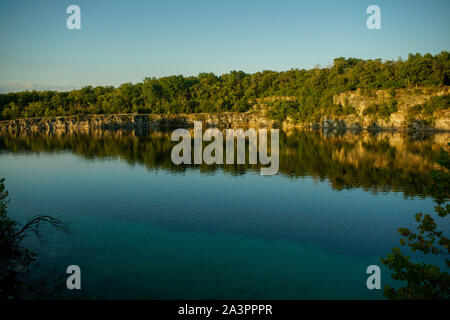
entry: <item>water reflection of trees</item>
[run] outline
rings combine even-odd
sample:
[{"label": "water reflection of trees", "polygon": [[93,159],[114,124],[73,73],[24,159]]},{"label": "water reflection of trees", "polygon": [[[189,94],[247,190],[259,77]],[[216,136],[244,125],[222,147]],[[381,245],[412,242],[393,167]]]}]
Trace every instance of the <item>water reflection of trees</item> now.
[{"label": "water reflection of trees", "polygon": [[[441,147],[445,147],[449,137],[447,133],[415,136],[399,133],[379,133],[375,135],[367,132],[340,134],[324,134],[319,131],[294,130],[280,133],[280,164],[279,173],[292,178],[310,176],[320,180],[328,179],[334,189],[359,188],[374,192],[385,191],[400,191],[407,195],[425,195],[424,187],[430,183],[428,172],[433,168]],[[70,151],[85,158],[119,158],[131,165],[144,165],[150,170],[167,170],[173,172],[183,172],[191,167],[204,173],[217,171],[219,166],[202,165],[198,166],[177,166],[172,163],[170,155],[175,142],[170,141],[171,132],[155,131],[140,135],[130,131],[110,131],[106,130],[87,133],[60,133],[56,134],[32,133],[0,133],[0,150],[7,150],[14,153],[33,152],[49,152]],[[225,173],[239,175],[251,171],[259,172],[259,165],[247,165],[225,165],[220,167]]]}]

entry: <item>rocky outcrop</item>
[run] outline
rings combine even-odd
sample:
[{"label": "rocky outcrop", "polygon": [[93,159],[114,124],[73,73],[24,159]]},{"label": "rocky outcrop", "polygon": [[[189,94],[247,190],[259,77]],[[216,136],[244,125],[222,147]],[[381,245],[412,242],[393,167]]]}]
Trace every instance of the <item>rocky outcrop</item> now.
[{"label": "rocky outcrop", "polygon": [[94,115],[76,116],[31,118],[5,121],[0,121],[0,130],[5,132],[89,132],[95,130],[114,130],[118,129],[133,130],[139,133],[153,129],[159,129],[179,127],[192,127],[195,121],[201,121],[205,127],[231,128],[236,127],[282,127],[286,129],[298,127],[307,127],[317,129],[321,128],[325,131],[360,131],[364,130],[373,131],[391,130],[412,131],[450,131],[450,122],[446,117],[436,122],[440,125],[435,128],[430,128],[425,122],[420,119],[409,121],[406,125],[402,124],[398,126],[375,121],[361,121],[355,117],[340,118],[324,117],[320,123],[294,123],[289,119],[280,124],[273,120],[269,119],[262,113],[255,112],[239,113],[228,112],[217,114],[181,114],[171,115],[137,114]]},{"label": "rocky outcrop", "polygon": [[168,115],[146,114],[126,114],[71,116],[63,117],[53,117],[31,118],[6,121],[0,121],[0,130],[10,132],[76,132],[88,132],[92,130],[107,129],[121,129],[141,131],[173,127],[192,127],[195,121],[202,121],[205,127],[219,127],[223,128],[234,127],[271,127],[276,125],[274,121],[263,117],[257,113],[229,113],[209,114],[184,114]]},{"label": "rocky outcrop", "polygon": [[[448,96],[450,93],[450,86],[439,88],[426,88],[387,90],[377,90],[369,93],[359,90],[346,92],[333,96],[333,104],[342,106],[342,110],[347,110],[347,113],[343,112],[338,116],[323,115],[318,122],[308,122],[300,123],[288,118],[281,125],[287,129],[298,127],[323,128],[324,131],[340,131],[344,130],[357,131],[363,130],[374,131],[450,131],[450,109],[443,109],[435,111],[431,114],[418,114],[413,111],[416,106],[424,104],[433,97],[438,96]],[[395,104],[395,110],[388,114],[379,111],[371,112],[365,112],[368,107],[385,105]],[[265,101],[281,100],[292,100],[296,98],[292,97],[272,97],[271,100],[267,98],[258,100],[258,110],[265,110]]]},{"label": "rocky outcrop", "polygon": [[[411,118],[409,112],[413,106],[424,104],[432,97],[450,95],[450,86],[440,88],[422,88],[408,89],[386,90],[377,90],[370,93],[366,93],[361,90],[346,92],[334,96],[333,101],[336,105],[340,105],[344,107],[353,107],[356,113],[349,115],[340,117],[340,120],[347,122],[359,122],[364,128],[373,127],[374,122],[380,129],[401,130],[423,130],[446,131],[450,131],[450,109],[436,111],[431,117],[432,121],[420,115]],[[365,114],[365,111],[369,106],[374,105],[388,104],[395,101],[397,110],[386,117]]]},{"label": "rocky outcrop", "polygon": [[[192,127],[194,121],[202,121],[205,127],[217,127],[221,128],[238,127],[273,127],[280,126],[287,129],[301,127],[321,128],[325,131],[341,131],[345,130],[356,131],[366,130],[371,131],[391,130],[412,131],[450,131],[450,110],[446,109],[437,111],[432,115],[432,121],[420,117],[412,118],[408,112],[412,106],[425,103],[431,96],[450,95],[450,87],[436,88],[426,88],[410,90],[403,89],[395,90],[380,90],[373,92],[369,95],[360,90],[342,93],[334,97],[334,103],[345,107],[352,106],[353,113],[336,117],[324,116],[317,123],[300,122],[287,118],[284,122],[280,123],[268,117],[266,103],[275,100],[295,100],[297,97],[267,97],[253,101],[254,106],[251,111],[243,113],[228,112],[211,114],[200,113],[194,114],[174,114],[170,115],[146,114],[87,115],[83,116],[52,117],[32,118],[7,121],[0,121],[0,130],[11,132],[22,131],[64,132],[112,129],[123,129],[139,131],[169,127]],[[364,112],[370,105],[388,103],[395,99],[398,110],[387,117],[380,117],[376,115],[369,115]]]}]

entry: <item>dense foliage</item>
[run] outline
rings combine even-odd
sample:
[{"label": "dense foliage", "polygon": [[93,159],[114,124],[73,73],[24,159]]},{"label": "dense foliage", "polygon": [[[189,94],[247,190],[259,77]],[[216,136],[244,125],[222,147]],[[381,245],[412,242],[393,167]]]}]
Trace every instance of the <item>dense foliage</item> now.
[{"label": "dense foliage", "polygon": [[441,86],[450,84],[450,53],[446,51],[436,55],[410,54],[407,60],[398,59],[397,61],[365,60],[353,58],[335,58],[332,67],[303,70],[295,69],[283,72],[265,71],[252,74],[247,74],[241,71],[235,71],[219,76],[209,73],[202,73],[197,76],[185,77],[180,75],[158,78],[147,78],[141,83],[134,84],[126,83],[116,88],[110,86],[104,87],[94,87],[90,86],[68,92],[44,91],[27,91],[0,95],[0,119],[9,119],[46,116],[60,116],[86,114],[143,113],[161,113],[165,114],[206,112],[211,113],[230,111],[248,111],[255,99],[273,96],[296,97],[295,101],[272,102],[272,115],[279,120],[289,116],[295,119],[316,120],[325,113],[348,114],[354,111],[333,104],[333,95],[345,91],[360,89],[370,92],[377,89],[413,88],[419,86]]},{"label": "dense foliage", "polygon": [[450,109],[450,95],[443,95],[441,96],[435,96],[430,98],[429,100],[422,104],[415,105],[408,109],[408,117],[411,119],[417,118],[418,116],[426,122],[431,123],[434,119],[433,115],[435,111],[440,110]]},{"label": "dense foliage", "polygon": [[395,99],[391,99],[389,102],[378,104],[373,104],[369,105],[366,109],[365,108],[363,114],[366,115],[377,115],[381,117],[382,118],[389,118],[390,115],[398,110],[397,106],[397,102]]},{"label": "dense foliage", "polygon": [[[397,246],[392,251],[385,259],[380,260],[393,271],[392,278],[403,282],[404,286],[396,289],[386,285],[384,292],[389,299],[450,299],[450,276],[448,272],[440,270],[439,266],[418,262],[413,262],[409,256],[403,254]],[[450,252],[450,240],[438,228],[438,224],[431,214],[424,214],[420,212],[415,215],[415,219],[418,224],[417,231],[413,231],[407,228],[400,228],[398,231],[401,235],[400,243],[409,247],[413,252],[418,253],[434,255],[441,257],[447,269],[450,268],[450,260],[448,259]],[[445,218],[450,212],[450,205],[449,201],[450,197],[449,189],[450,179],[450,158],[447,152],[443,150],[439,162],[442,167],[442,170],[433,170],[431,176],[433,183],[428,187],[437,204],[435,211],[437,215],[437,219]]]}]

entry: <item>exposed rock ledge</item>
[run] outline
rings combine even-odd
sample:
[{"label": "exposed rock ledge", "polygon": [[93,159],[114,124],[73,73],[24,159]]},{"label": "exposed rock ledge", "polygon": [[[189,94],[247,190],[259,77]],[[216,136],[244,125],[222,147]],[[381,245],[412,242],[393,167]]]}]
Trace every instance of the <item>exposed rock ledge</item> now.
[{"label": "exposed rock ledge", "polygon": [[276,125],[273,120],[266,119],[259,114],[253,113],[229,113],[211,114],[183,114],[169,115],[147,114],[124,114],[102,115],[69,116],[63,117],[46,117],[21,119],[6,121],[0,121],[0,130],[11,132],[23,131],[38,132],[53,132],[62,131],[66,132],[77,131],[85,131],[101,129],[119,129],[140,130],[157,129],[167,127],[188,127],[193,126],[193,121],[202,121],[205,127],[271,127]]},{"label": "exposed rock ledge", "polygon": [[151,129],[157,129],[175,127],[192,127],[194,121],[202,121],[205,127],[218,127],[222,128],[237,127],[284,127],[288,128],[297,127],[305,127],[322,128],[325,130],[367,130],[371,131],[392,130],[398,130],[415,131],[419,130],[434,131],[450,131],[450,127],[443,127],[433,128],[427,127],[419,121],[410,123],[406,126],[392,127],[374,122],[370,123],[347,122],[339,119],[323,118],[321,123],[313,124],[296,124],[286,121],[281,124],[273,120],[265,118],[262,113],[256,112],[239,113],[225,112],[227,113],[209,114],[181,114],[173,115],[139,114],[94,115],[76,116],[31,118],[6,121],[0,121],[0,130],[4,132],[69,132],[78,131],[87,132],[91,130],[106,129],[124,129],[140,131],[145,131]]}]

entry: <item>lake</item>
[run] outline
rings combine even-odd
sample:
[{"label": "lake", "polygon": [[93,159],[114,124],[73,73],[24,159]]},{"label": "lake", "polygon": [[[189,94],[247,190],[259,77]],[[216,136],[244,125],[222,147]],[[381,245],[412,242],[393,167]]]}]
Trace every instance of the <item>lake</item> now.
[{"label": "lake", "polygon": [[[48,134],[41,133],[0,134],[0,177],[6,178],[6,186],[10,193],[9,215],[20,222],[35,214],[45,214],[60,218],[70,226],[70,233],[45,228],[41,242],[30,236],[24,243],[38,254],[39,265],[32,270],[32,278],[48,274],[64,284],[67,265],[79,265],[82,273],[82,291],[61,289],[53,298],[120,299],[383,299],[382,290],[367,290],[366,283],[368,265],[380,265],[382,286],[392,282],[388,271],[380,262],[398,242],[398,227],[415,227],[414,212],[433,212],[434,204],[426,192],[426,186],[430,184],[429,171],[435,167],[440,148],[445,147],[450,137],[449,133],[409,135],[405,133],[325,133],[320,131],[298,130],[280,131],[280,162],[278,174],[271,176],[260,175],[259,165],[173,165],[170,155],[175,142],[170,142],[170,131],[155,131],[139,134],[128,131],[105,131],[86,133]],[[448,232],[450,227],[448,223],[439,227]]]}]

